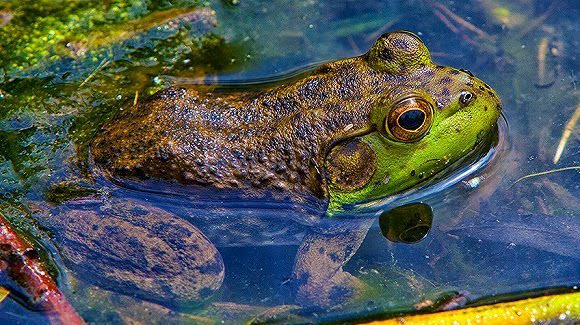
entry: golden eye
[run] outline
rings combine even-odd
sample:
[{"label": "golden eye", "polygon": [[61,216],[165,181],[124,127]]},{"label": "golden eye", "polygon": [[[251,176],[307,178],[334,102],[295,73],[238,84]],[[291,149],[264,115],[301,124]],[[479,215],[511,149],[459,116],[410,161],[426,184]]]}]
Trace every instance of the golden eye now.
[{"label": "golden eye", "polygon": [[389,134],[396,140],[404,142],[412,142],[417,141],[423,137],[429,130],[433,121],[433,108],[430,103],[420,98],[412,97],[403,100],[394,105],[385,119],[385,130]]}]

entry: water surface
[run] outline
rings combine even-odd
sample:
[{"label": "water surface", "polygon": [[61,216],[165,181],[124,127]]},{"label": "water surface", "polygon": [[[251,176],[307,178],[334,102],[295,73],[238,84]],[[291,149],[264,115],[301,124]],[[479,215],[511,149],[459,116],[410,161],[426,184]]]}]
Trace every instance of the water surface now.
[{"label": "water surface", "polygon": [[[573,131],[556,163],[555,158],[566,124],[580,106],[577,86],[579,17],[580,9],[575,1],[489,0],[459,2],[403,1],[269,1],[212,2],[204,4],[184,0],[176,2],[135,0],[120,6],[118,2],[38,2],[0,1],[0,32],[24,35],[0,44],[0,102],[0,210],[19,230],[32,236],[44,247],[62,289],[87,322],[166,321],[200,322],[220,319],[236,322],[251,320],[333,321],[377,317],[415,310],[413,306],[425,300],[436,301],[459,294],[476,304],[479,299],[502,301],[517,293],[526,296],[574,290],[580,281],[580,203],[580,157],[578,128]],[[468,69],[491,85],[501,97],[508,126],[503,126],[491,161],[431,193],[404,197],[383,209],[418,200],[433,208],[433,227],[424,239],[414,244],[388,241],[382,234],[377,214],[370,219],[371,225],[360,248],[343,269],[373,288],[352,301],[324,306],[298,304],[290,278],[300,241],[282,240],[266,243],[259,239],[230,242],[226,239],[218,247],[226,265],[226,276],[220,291],[206,303],[184,308],[121,295],[67,269],[49,235],[30,216],[30,202],[44,202],[53,185],[81,174],[86,169],[87,143],[103,123],[127,105],[171,84],[218,84],[221,92],[234,88],[255,91],[301,75],[319,63],[364,53],[382,32],[406,29],[419,34],[439,64]],[[293,208],[252,204],[229,208],[228,215],[258,214],[280,229],[292,218],[301,218]],[[44,314],[30,310],[31,306],[12,295],[1,303],[0,316],[4,321],[45,322]],[[191,24],[181,19],[195,6],[205,5],[214,10],[216,24]],[[186,218],[184,210],[198,208],[203,215],[203,205],[166,202],[166,208]],[[63,23],[75,25],[79,33],[59,35]],[[441,20],[446,8],[466,21]],[[66,16],[71,12],[82,18],[93,15],[91,24]],[[128,191],[127,197],[143,195]]]}]

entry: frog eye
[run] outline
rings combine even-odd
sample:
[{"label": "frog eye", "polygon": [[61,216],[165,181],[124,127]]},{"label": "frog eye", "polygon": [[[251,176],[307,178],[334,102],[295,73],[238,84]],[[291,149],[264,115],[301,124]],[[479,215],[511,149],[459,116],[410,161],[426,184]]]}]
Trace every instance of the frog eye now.
[{"label": "frog eye", "polygon": [[462,91],[460,94],[459,99],[459,103],[461,107],[464,107],[468,105],[475,99],[475,95],[468,91]]},{"label": "frog eye", "polygon": [[393,106],[385,120],[385,131],[397,141],[408,142],[415,142],[422,138],[429,130],[433,121],[433,108],[430,103],[420,98],[412,97],[400,101]]}]

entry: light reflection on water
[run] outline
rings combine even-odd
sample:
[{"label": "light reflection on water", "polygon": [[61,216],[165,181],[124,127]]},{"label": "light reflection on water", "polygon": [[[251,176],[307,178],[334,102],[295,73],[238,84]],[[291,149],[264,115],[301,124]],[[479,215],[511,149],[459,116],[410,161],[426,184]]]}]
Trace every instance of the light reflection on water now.
[{"label": "light reflection on water", "polygon": [[[233,42],[242,42],[247,50],[243,65],[218,70],[201,77],[175,71],[159,73],[160,83],[181,84],[214,83],[225,89],[250,90],[299,76],[316,63],[361,54],[374,40],[370,35],[392,21],[389,30],[405,29],[420,33],[439,63],[469,69],[492,86],[502,98],[510,128],[500,130],[500,142],[489,155],[432,187],[393,198],[379,206],[374,202],[373,220],[361,223],[339,220],[331,224],[314,222],[318,207],[303,210],[298,215],[293,207],[255,202],[200,204],[179,197],[156,203],[199,226],[218,247],[225,264],[226,274],[223,285],[209,303],[191,308],[190,313],[203,317],[233,320],[247,320],[264,313],[291,320],[333,320],[410,310],[415,303],[460,292],[472,300],[490,296],[572,286],[580,282],[580,257],[577,251],[580,229],[578,200],[580,175],[574,170],[515,182],[522,176],[563,166],[577,166],[580,157],[577,137],[571,139],[559,165],[553,166],[551,159],[564,124],[578,103],[574,41],[564,36],[577,34],[579,26],[570,19],[578,10],[572,1],[561,1],[562,5],[544,25],[524,37],[513,37],[518,31],[516,27],[503,28],[487,16],[475,2],[450,7],[498,39],[496,53],[467,43],[444,26],[422,1],[368,1],[361,3],[322,1],[306,1],[291,5],[275,1],[267,4],[243,0],[238,7],[215,4],[220,24],[217,31]],[[302,308],[284,312],[267,310],[282,305],[293,305],[305,301],[296,290],[298,285],[292,277],[301,240],[314,230],[330,237],[343,232],[357,233],[365,239],[343,269],[369,285],[365,295],[339,306],[340,291],[323,307],[313,303],[304,303]],[[50,164],[57,175],[69,166],[62,163],[72,147],[66,116],[76,117],[77,112],[31,113],[24,108],[21,116],[2,121],[2,131],[22,140],[16,150],[31,157],[22,164],[31,166],[28,174],[2,177],[2,192],[17,192],[27,199],[39,200],[51,181],[51,172],[41,169]],[[76,274],[73,270],[67,278],[66,272],[59,277],[65,292],[88,320],[116,322],[126,321],[146,308],[156,309],[160,320],[179,318],[163,307],[95,288],[99,281],[82,277],[72,280]],[[415,244],[392,243],[383,238],[377,216],[386,208],[419,200],[431,206],[434,214],[432,229],[425,239]],[[535,88],[537,44],[544,38],[565,44],[562,56],[553,56],[547,66],[560,72],[552,88]],[[24,312],[23,307],[8,299],[0,315],[5,320],[44,321],[42,314]],[[225,217],[236,219],[237,241],[223,234],[228,222]],[[148,194],[124,188],[115,194],[149,201]],[[260,237],[248,223],[257,219],[264,221]],[[547,8],[538,3],[535,16]],[[45,238],[47,247],[54,252],[59,251]],[[80,107],[81,112],[91,112],[94,107]],[[0,145],[3,157],[12,154]],[[226,209],[208,213],[209,208],[221,207]],[[66,144],[52,148],[56,139]],[[511,60],[508,69],[499,64]],[[56,255],[60,268],[66,264]],[[2,165],[10,166],[11,160],[4,159]]]}]

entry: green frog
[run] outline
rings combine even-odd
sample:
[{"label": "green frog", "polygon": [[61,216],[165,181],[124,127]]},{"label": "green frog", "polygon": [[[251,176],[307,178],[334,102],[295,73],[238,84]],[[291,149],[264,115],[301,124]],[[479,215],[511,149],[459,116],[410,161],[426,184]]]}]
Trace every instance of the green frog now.
[{"label": "green frog", "polygon": [[350,212],[354,206],[379,200],[428,182],[477,149],[495,128],[502,106],[495,90],[468,71],[434,64],[426,45],[413,32],[399,31],[381,35],[366,54],[321,65],[303,79],[260,92],[228,93],[213,92],[191,87],[176,87],[163,90],[133,106],[127,107],[98,133],[90,145],[91,186],[99,190],[97,194],[76,198],[52,207],[37,215],[36,219],[51,232],[65,264],[86,280],[121,293],[159,302],[185,305],[202,301],[220,288],[226,271],[218,247],[249,245],[299,245],[290,277],[294,286],[296,303],[303,305],[330,306],[352,298],[364,290],[364,283],[341,269],[356,252],[373,220]]}]

